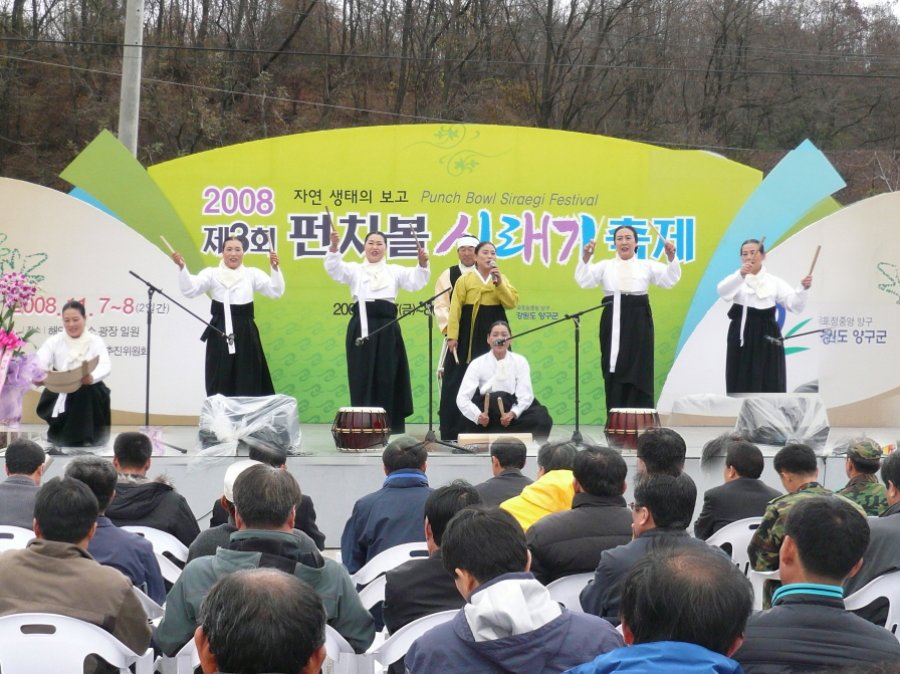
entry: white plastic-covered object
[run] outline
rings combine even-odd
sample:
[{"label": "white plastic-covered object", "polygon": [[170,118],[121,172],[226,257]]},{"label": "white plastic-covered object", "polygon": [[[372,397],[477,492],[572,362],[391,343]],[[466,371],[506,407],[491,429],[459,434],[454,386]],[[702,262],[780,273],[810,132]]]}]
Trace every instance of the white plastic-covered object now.
[{"label": "white plastic-covered object", "polygon": [[826,410],[819,394],[807,394],[790,393],[786,394],[754,394],[744,398],[734,431],[748,441],[757,444],[780,446],[792,443],[804,443],[817,450],[824,450],[830,429]]},{"label": "white plastic-covered object", "polygon": [[236,456],[239,445],[265,449],[272,449],[291,454],[300,454],[301,433],[297,403],[293,397],[279,394],[270,396],[252,397],[230,397],[215,395],[207,398],[203,403],[200,414],[199,437],[202,449],[197,453],[202,456]]}]

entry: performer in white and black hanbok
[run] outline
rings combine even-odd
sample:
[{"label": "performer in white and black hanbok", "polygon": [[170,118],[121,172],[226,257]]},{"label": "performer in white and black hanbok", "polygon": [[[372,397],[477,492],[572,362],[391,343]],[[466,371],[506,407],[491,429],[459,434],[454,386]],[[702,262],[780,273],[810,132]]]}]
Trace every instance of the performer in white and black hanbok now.
[{"label": "performer in white and black hanbok", "polygon": [[[325,270],[332,279],[348,285],[354,301],[351,318],[347,328],[345,345],[351,406],[376,406],[384,408],[389,415],[392,435],[405,432],[405,418],[413,413],[413,405],[408,360],[399,324],[395,323],[374,335],[369,334],[397,317],[396,297],[399,289],[414,291],[420,290],[428,283],[430,272],[427,253],[423,247],[418,247],[418,265],[411,268],[385,263],[387,239],[381,232],[370,232],[366,237],[364,247],[365,261],[361,263],[343,263],[338,247],[339,235],[332,230],[330,247],[325,257]],[[364,338],[361,344],[357,345],[358,338]]]},{"label": "performer in white and black hanbok", "polygon": [[[44,389],[37,405],[37,415],[48,423],[47,440],[55,445],[69,447],[95,446],[104,445],[108,438],[111,420],[110,403],[110,390],[103,381],[111,372],[111,364],[106,345],[100,337],[87,331],[84,305],[76,301],[69,301],[63,306],[62,315],[64,331],[47,339],[37,351],[37,359],[44,370],[69,371],[96,357],[98,361],[94,370],[83,377],[80,388],[71,393],[57,393]],[[40,385],[43,379],[33,383]]]},{"label": "performer in white and black hanbok", "polygon": [[206,343],[205,379],[207,395],[221,394],[227,396],[264,396],[274,394],[274,388],[254,317],[254,291],[275,300],[283,295],[285,288],[284,278],[280,269],[278,256],[273,250],[269,252],[271,275],[243,265],[244,249],[239,238],[231,237],[224,241],[223,258],[218,267],[202,269],[195,277],[186,269],[183,257],[177,252],[172,252],[172,258],[180,268],[179,283],[182,294],[190,299],[207,292],[211,298],[211,324],[234,339],[229,339],[210,329],[205,330],[201,337]]},{"label": "performer in white and black hanbok", "polygon": [[727,338],[726,393],[761,393],[786,391],[786,374],[785,355],[781,332],[776,319],[776,303],[793,312],[800,312],[805,308],[812,281],[812,275],[802,278],[798,287],[794,289],[785,281],[767,272],[764,266],[765,250],[758,239],[750,239],[742,243],[740,251],[741,267],[718,284],[717,291],[721,298],[733,303],[728,313],[730,323]]},{"label": "performer in white and black hanbok", "polygon": [[592,240],[584,248],[583,255],[576,267],[575,280],[583,288],[602,287],[605,294],[600,322],[601,364],[604,378],[607,411],[614,408],[655,408],[654,383],[654,329],[651,309],[647,293],[650,283],[662,288],[670,288],[680,280],[681,271],[674,244],[666,240],[665,247],[668,265],[635,257],[637,233],[633,227],[625,225],[614,229],[615,258],[590,264],[590,260],[596,246]]},{"label": "performer in white and black hanbok", "polygon": [[553,423],[547,409],[534,398],[529,365],[525,357],[509,350],[510,330],[507,323],[498,320],[491,327],[487,341],[491,351],[476,358],[468,366],[456,399],[457,406],[467,421],[464,425],[464,432],[511,432],[532,433],[536,441],[542,442],[547,440]]}]

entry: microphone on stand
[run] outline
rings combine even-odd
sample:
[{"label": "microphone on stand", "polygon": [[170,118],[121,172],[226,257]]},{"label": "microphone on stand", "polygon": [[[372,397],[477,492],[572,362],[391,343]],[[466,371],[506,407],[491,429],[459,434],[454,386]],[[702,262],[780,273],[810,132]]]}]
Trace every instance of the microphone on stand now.
[{"label": "microphone on stand", "polygon": [[357,347],[361,346],[367,342],[368,341],[368,337],[360,337],[355,340],[355,344]]},{"label": "microphone on stand", "polygon": [[506,340],[502,339],[498,339],[493,342],[494,346],[502,346],[506,344]]}]

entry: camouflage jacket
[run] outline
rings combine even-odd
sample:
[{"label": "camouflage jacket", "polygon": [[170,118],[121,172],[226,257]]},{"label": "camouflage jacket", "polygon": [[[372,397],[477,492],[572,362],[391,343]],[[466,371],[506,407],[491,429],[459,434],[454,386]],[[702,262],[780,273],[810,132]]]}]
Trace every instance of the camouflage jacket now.
[{"label": "camouflage jacket", "polygon": [[[779,551],[784,538],[784,525],[786,516],[792,506],[800,500],[812,497],[834,494],[816,482],[810,482],[803,485],[795,492],[786,494],[778,497],[769,502],[760,524],[749,544],[747,550],[752,568],[758,571],[773,571],[779,569]],[[855,506],[863,513],[862,508],[854,502]]]},{"label": "camouflage jacket", "polygon": [[862,507],[868,516],[879,516],[887,507],[886,490],[874,474],[860,474],[850,479],[847,485],[837,493],[853,501]]}]

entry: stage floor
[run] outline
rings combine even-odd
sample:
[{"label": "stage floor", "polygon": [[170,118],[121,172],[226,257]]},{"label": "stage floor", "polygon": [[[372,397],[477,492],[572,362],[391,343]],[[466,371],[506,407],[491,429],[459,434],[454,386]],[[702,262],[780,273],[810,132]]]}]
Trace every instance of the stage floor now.
[{"label": "stage floor", "polygon": [[[340,534],[357,498],[380,487],[384,478],[380,449],[356,453],[339,452],[335,447],[329,424],[303,424],[302,429],[301,454],[289,457],[288,467],[297,479],[303,492],[314,500],[320,529],[327,535],[327,547],[339,547]],[[200,448],[196,427],[182,426],[151,427],[156,440],[150,476],[165,475],[187,499],[202,529],[206,529],[213,502],[221,495],[225,469],[235,458],[233,451],[226,456],[206,457],[197,455]],[[452,449],[438,444],[431,444],[426,472],[432,486],[440,486],[458,478],[477,483],[490,478],[490,461],[486,454],[454,453]],[[686,470],[696,482],[699,493],[722,482],[723,459],[717,459],[701,467],[700,460],[703,445],[717,435],[732,431],[734,427],[696,426],[675,426],[675,430],[684,437],[687,447]],[[830,450],[852,436],[867,435],[885,445],[900,441],[900,428],[860,428],[832,427],[820,460],[820,482],[833,489],[841,488],[846,482],[843,457],[830,457]],[[65,454],[52,457],[52,462],[45,474],[47,478],[61,475],[73,452],[112,456],[112,442],[120,432],[141,430],[135,427],[114,426],[107,446],[88,450],[63,450]],[[766,466],[762,479],[781,491],[780,481],[771,464],[771,459],[780,447],[762,446]],[[581,426],[580,431],[586,443],[606,444],[602,426]],[[46,427],[42,425],[23,425],[19,431],[45,446]],[[570,440],[574,431],[574,426],[555,426],[550,441]],[[627,498],[631,497],[631,485],[636,459],[633,451],[623,450],[629,472]],[[524,473],[535,478],[537,446],[532,445]],[[428,429],[426,424],[408,424],[408,434],[423,440]],[[702,497],[697,497],[697,513],[702,505]]]}]

